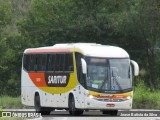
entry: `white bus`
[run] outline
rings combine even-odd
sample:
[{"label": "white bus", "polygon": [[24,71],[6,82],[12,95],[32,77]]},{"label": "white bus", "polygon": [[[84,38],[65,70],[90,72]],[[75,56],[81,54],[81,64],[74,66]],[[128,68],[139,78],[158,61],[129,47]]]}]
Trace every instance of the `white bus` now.
[{"label": "white bus", "polygon": [[36,48],[30,48],[25,50],[24,53],[22,63],[21,88],[21,98],[22,104],[29,106],[34,106],[37,112],[41,112],[41,114],[49,114],[51,110],[58,109],[64,109],[69,110],[70,115],[82,115],[84,110],[99,110],[106,114],[116,115],[119,110],[130,110],[132,107],[133,94],[132,87],[132,75],[137,76],[139,72],[139,68],[137,63],[135,61],[131,60],[127,52],[121,48],[113,46],[104,45],[93,43],[70,43],[68,44],[57,44],[53,46]]}]

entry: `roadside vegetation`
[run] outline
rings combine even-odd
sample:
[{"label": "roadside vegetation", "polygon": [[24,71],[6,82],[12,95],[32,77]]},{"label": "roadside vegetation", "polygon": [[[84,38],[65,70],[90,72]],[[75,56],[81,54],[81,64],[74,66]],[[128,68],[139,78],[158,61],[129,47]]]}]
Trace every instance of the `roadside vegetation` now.
[{"label": "roadside vegetation", "polygon": [[134,90],[133,95],[133,109],[160,109],[160,91],[156,90],[154,91],[152,90],[144,84],[144,81],[140,80],[139,79],[137,86],[135,86],[133,92]]},{"label": "roadside vegetation", "polygon": [[21,98],[19,97],[14,97],[3,95],[5,96],[0,96],[0,109],[18,109],[29,108],[29,107],[22,105],[21,100]]}]

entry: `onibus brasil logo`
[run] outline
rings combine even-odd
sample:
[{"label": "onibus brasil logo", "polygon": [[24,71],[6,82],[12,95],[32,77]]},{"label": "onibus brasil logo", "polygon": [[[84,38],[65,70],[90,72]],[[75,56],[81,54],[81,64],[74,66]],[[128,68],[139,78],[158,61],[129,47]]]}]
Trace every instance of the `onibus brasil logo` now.
[{"label": "onibus brasil logo", "polygon": [[0,117],[17,117],[30,118],[36,118],[41,117],[41,113],[35,113],[35,111],[4,111],[2,108],[2,106],[0,106]]},{"label": "onibus brasil logo", "polygon": [[11,112],[6,112],[8,111],[4,112],[2,106],[0,106],[0,117],[11,117]]}]

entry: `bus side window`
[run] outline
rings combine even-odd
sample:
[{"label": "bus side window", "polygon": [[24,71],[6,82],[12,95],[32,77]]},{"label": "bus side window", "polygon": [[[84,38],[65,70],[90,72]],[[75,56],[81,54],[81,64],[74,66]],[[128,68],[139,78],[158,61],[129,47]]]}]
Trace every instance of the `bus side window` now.
[{"label": "bus side window", "polygon": [[68,63],[69,59],[68,58],[68,54],[65,54],[65,62],[64,71],[68,71]]},{"label": "bus side window", "polygon": [[24,54],[23,61],[23,66],[26,71],[30,70],[29,69],[29,61],[30,55],[26,54]]},{"label": "bus side window", "polygon": [[23,60],[23,66],[26,71],[35,71],[36,69],[36,54],[25,54]]},{"label": "bus side window", "polygon": [[69,71],[74,71],[73,62],[73,55],[71,54],[69,54],[69,69],[68,67]]},{"label": "bus side window", "polygon": [[47,71],[55,71],[55,63],[56,55],[54,54],[48,54],[48,58],[47,63],[48,63],[47,67]]},{"label": "bus side window", "polygon": [[59,71],[60,69],[60,54],[56,54],[55,65],[55,71]]},{"label": "bus side window", "polygon": [[65,62],[64,71],[68,71],[73,72],[74,71],[73,66],[73,57],[71,53],[66,53],[65,56]]},{"label": "bus side window", "polygon": [[30,56],[29,63],[29,71],[35,71],[36,58],[36,54],[30,54],[32,55],[28,55]]},{"label": "bus side window", "polygon": [[41,65],[41,71],[46,71],[47,58],[47,54],[43,54],[42,56]]},{"label": "bus side window", "polygon": [[37,71],[45,71],[46,69],[47,55],[48,54],[38,54],[37,57]]},{"label": "bus side window", "polygon": [[27,70],[30,71],[31,71],[31,65],[30,58],[31,60],[31,55],[27,55],[28,59],[27,64],[28,62],[27,66]]},{"label": "bus side window", "polygon": [[35,61],[34,59],[34,71],[37,71],[37,54],[35,54],[34,57]]},{"label": "bus side window", "polygon": [[37,54],[37,71],[41,71],[41,58],[42,60],[41,54]]},{"label": "bus side window", "polygon": [[64,68],[65,58],[64,54],[60,54],[60,58],[59,62],[60,62],[59,67],[60,69],[58,70],[63,71],[64,71]]}]

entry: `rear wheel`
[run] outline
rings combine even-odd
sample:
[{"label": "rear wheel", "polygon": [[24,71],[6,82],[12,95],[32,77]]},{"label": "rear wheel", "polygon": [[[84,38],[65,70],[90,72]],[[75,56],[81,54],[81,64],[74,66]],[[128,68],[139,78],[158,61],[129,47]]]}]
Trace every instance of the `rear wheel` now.
[{"label": "rear wheel", "polygon": [[70,115],[77,116],[78,115],[82,115],[84,111],[85,110],[76,109],[75,105],[75,101],[73,96],[72,95],[69,99],[69,111]]},{"label": "rear wheel", "polygon": [[51,111],[49,108],[41,107],[40,102],[40,97],[41,96],[37,95],[35,97],[35,107],[36,113],[41,113],[41,115],[49,115]]},{"label": "rear wheel", "polygon": [[108,114],[112,116],[117,116],[118,110],[103,110],[102,113],[104,114]]}]

